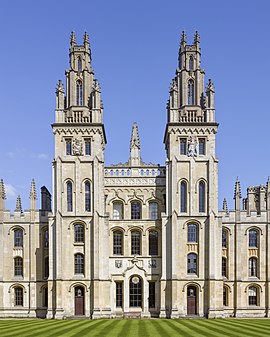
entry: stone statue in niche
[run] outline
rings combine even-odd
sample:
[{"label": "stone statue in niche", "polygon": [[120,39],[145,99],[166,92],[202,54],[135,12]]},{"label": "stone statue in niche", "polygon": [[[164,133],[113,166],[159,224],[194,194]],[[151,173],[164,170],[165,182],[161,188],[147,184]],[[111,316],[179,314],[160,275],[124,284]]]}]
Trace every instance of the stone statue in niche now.
[{"label": "stone statue in niche", "polygon": [[82,140],[78,139],[80,138],[75,138],[73,141],[73,155],[82,155]]},{"label": "stone statue in niche", "polygon": [[194,136],[190,136],[188,139],[188,153],[187,153],[189,157],[197,157],[198,153],[198,145],[197,138]]}]

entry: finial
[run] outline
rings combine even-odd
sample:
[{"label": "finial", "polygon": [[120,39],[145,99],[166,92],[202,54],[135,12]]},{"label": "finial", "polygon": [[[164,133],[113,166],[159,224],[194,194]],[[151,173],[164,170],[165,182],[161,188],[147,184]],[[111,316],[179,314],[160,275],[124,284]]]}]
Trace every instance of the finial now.
[{"label": "finial", "polygon": [[226,198],[224,198],[223,203],[223,210],[224,210],[226,214],[229,214],[227,202]]},{"label": "finial", "polygon": [[170,86],[170,91],[178,90],[177,89],[177,84],[175,79],[173,79]]},{"label": "finial", "polygon": [[207,91],[214,91],[214,87],[213,83],[211,79],[208,79],[208,82],[206,88]]},{"label": "finial", "polygon": [[101,89],[100,85],[97,79],[94,79],[93,86],[93,90],[98,91],[99,91],[100,93]]},{"label": "finial", "polygon": [[0,181],[0,197],[2,200],[6,200],[6,196],[4,182],[2,178]]},{"label": "finial", "polygon": [[138,148],[139,150],[140,148],[140,142],[138,130],[138,126],[137,126],[136,122],[133,123],[131,139],[130,144],[130,148],[134,147],[134,146]]},{"label": "finial", "polygon": [[16,207],[15,211],[22,213],[24,213],[22,211],[22,207],[21,198],[19,194],[16,201]]},{"label": "finial", "polygon": [[198,31],[196,31],[194,37],[194,44],[199,43],[200,43],[200,37],[198,33]]},{"label": "finial", "polygon": [[56,92],[60,91],[63,92],[64,92],[64,86],[62,80],[59,80],[56,87]]},{"label": "finial", "polygon": [[242,198],[241,191],[240,181],[238,180],[238,176],[235,183],[234,199],[236,199],[238,196],[238,198]]},{"label": "finial", "polygon": [[75,46],[76,44],[76,39],[75,34],[72,30],[70,40],[70,44],[71,46]]},{"label": "finial", "polygon": [[84,44],[89,44],[89,37],[87,32],[85,32],[84,35]]},{"label": "finial", "polygon": [[182,31],[181,40],[181,44],[185,44],[186,42],[186,36],[185,31]]},{"label": "finial", "polygon": [[30,197],[28,198],[36,200],[37,198],[36,192],[36,188],[34,179],[32,179],[30,191]]}]

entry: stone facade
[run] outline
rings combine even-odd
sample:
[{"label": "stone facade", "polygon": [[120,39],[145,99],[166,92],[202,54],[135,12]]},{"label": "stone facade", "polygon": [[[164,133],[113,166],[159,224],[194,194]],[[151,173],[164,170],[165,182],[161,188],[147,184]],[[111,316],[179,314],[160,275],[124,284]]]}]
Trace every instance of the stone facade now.
[{"label": "stone facade", "polygon": [[179,64],[172,82],[167,107],[167,122],[164,140],[167,158],[164,166],[143,162],[140,153],[140,142],[137,124],[133,125],[130,146],[130,157],[127,162],[104,167],[104,154],[106,142],[100,87],[91,65],[91,52],[88,36],[85,32],[83,45],[78,45],[73,32],[71,36],[70,53],[70,67],[66,72],[66,86],[60,80],[56,89],[56,102],[55,121],[52,127],[55,140],[55,156],[53,162],[53,177],[52,206],[50,192],[43,186],[41,190],[41,210],[36,209],[36,187],[32,180],[30,192],[30,210],[22,210],[19,196],[13,215],[5,207],[5,187],[2,179],[0,185],[0,317],[44,317],[49,318],[82,317],[89,318],[112,317],[168,317],[172,318],[189,316],[214,317],[269,317],[269,273],[270,180],[264,185],[248,188],[247,197],[241,202],[240,181],[235,182],[235,210],[229,211],[225,199],[222,211],[218,211],[218,162],[215,151],[215,140],[218,128],[215,115],[213,82],[209,80],[204,90],[204,71],[200,65],[201,52],[199,36],[196,32],[192,46],[187,44],[185,32],[182,34],[178,58]]}]

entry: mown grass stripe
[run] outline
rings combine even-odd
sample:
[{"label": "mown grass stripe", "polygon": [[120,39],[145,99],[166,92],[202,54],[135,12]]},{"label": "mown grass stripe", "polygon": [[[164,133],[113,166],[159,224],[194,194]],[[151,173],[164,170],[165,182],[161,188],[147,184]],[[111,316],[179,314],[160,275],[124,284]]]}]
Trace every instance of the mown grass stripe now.
[{"label": "mown grass stripe", "polygon": [[[113,331],[112,333],[113,327],[113,326],[115,323],[115,321],[111,320],[107,320],[101,327],[100,325],[96,331],[95,329],[91,335],[91,337],[94,336],[92,337],[104,336],[108,335],[108,333],[113,336]],[[80,336],[87,336],[85,335],[84,335],[80,333]]]},{"label": "mown grass stripe", "polygon": [[176,331],[178,331],[184,334],[185,337],[194,337],[194,331],[189,327],[182,324],[183,320],[171,320],[170,322],[169,320],[167,324],[172,325],[176,328]]},{"label": "mown grass stripe", "polygon": [[245,322],[244,325],[247,326],[251,327],[261,330],[263,329],[264,331],[266,327],[267,328],[270,329],[270,322],[268,321],[269,322],[264,322],[264,324],[256,324],[248,322]]},{"label": "mown grass stripe", "polygon": [[177,330],[177,335],[174,327],[169,326],[168,322],[170,321],[168,320],[163,319],[161,320],[159,319],[155,321],[155,326],[156,324],[157,329],[162,337],[165,336],[172,336],[185,337],[184,331],[183,334],[178,331]]},{"label": "mown grass stripe", "polygon": [[[54,328],[44,326],[39,328],[41,329],[39,331],[42,337],[42,335],[43,335],[47,337],[51,337],[55,336],[57,337],[64,332],[67,332],[71,330],[69,329],[73,329],[74,325],[79,325],[80,322],[76,321],[58,321],[58,322],[57,326],[54,326]],[[36,335],[34,331],[33,333],[28,335],[27,337],[35,337]]]},{"label": "mown grass stripe", "polygon": [[124,337],[129,336],[129,335],[131,328],[130,320],[126,320],[120,331],[118,335],[120,337]]},{"label": "mown grass stripe", "polygon": [[[227,333],[227,336],[235,337],[246,336],[254,337],[254,333],[249,331],[245,329],[245,325],[240,323],[234,322],[236,321],[231,321],[230,323],[222,320],[217,320],[214,322],[215,327],[219,326],[221,331],[228,329],[226,333]],[[256,334],[257,333],[259,332],[255,330]],[[211,322],[207,323],[210,324],[211,324]]]},{"label": "mown grass stripe", "polygon": [[213,332],[203,326],[202,325],[203,320],[198,320],[190,319],[188,320],[183,320],[183,324],[186,326],[190,327],[193,331],[195,331],[199,333],[199,335],[204,336],[211,337],[209,336],[216,337],[224,337],[224,333],[220,333],[219,331],[215,331]]},{"label": "mown grass stripe", "polygon": [[[103,320],[98,320],[90,321],[92,320],[84,321],[80,321],[81,323],[84,322],[86,323],[81,326],[80,325],[80,329],[76,329],[76,331],[72,330],[71,331],[66,333],[65,336],[66,337],[74,337],[89,336],[95,336],[92,334],[98,331],[99,331],[100,327],[110,321],[106,319]],[[47,337],[51,337],[53,336],[49,336]]]},{"label": "mown grass stripe", "polygon": [[[23,323],[19,325],[17,323],[16,327],[11,327],[4,333],[6,334],[1,336],[9,337],[8,336],[14,337],[14,333],[17,332],[18,332],[18,336],[24,336],[24,333],[30,331],[34,329],[36,329],[36,327],[40,325],[40,322],[38,321],[22,321]],[[58,322],[53,322],[54,324],[52,325],[56,325],[57,323]],[[51,327],[50,328],[51,330]],[[28,334],[27,335],[28,337]]]}]

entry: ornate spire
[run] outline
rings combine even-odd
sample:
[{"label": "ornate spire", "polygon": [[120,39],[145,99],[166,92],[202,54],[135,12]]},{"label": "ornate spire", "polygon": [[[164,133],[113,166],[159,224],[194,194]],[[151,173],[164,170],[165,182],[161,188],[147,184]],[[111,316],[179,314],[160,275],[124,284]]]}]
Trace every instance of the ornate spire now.
[{"label": "ornate spire", "polygon": [[181,40],[181,44],[186,44],[186,35],[185,31],[182,31]]},{"label": "ornate spire", "polygon": [[90,44],[89,39],[88,33],[86,31],[84,34],[84,44]]},{"label": "ornate spire", "polygon": [[200,43],[200,37],[197,30],[196,32],[195,30],[194,39],[194,44],[199,43]]},{"label": "ornate spire", "polygon": [[72,30],[70,40],[70,44],[72,47],[76,45],[76,39],[75,34]]},{"label": "ornate spire", "polygon": [[0,181],[0,197],[2,200],[6,200],[6,196],[4,182],[2,178]]},{"label": "ornate spire", "polygon": [[222,207],[226,214],[229,214],[227,202],[226,198],[224,198],[223,203],[223,207]]},{"label": "ornate spire", "polygon": [[239,199],[242,198],[241,191],[240,181],[238,180],[238,176],[235,183],[234,198],[234,199],[239,198]]},{"label": "ornate spire", "polygon": [[134,148],[132,147],[138,147],[136,148],[140,149],[140,142],[138,130],[138,126],[137,126],[136,122],[133,123],[131,139],[130,144],[130,149]]},{"label": "ornate spire", "polygon": [[23,213],[22,210],[22,206],[21,199],[20,195],[18,195],[16,203],[16,207],[15,211],[22,213]]},{"label": "ornate spire", "polygon": [[35,200],[37,199],[36,190],[35,182],[34,179],[32,179],[30,191],[30,195],[29,198]]},{"label": "ornate spire", "polygon": [[133,123],[131,139],[130,144],[130,165],[133,166],[137,166],[141,165],[142,162],[140,154],[140,141],[139,137],[138,128],[136,122]]}]

